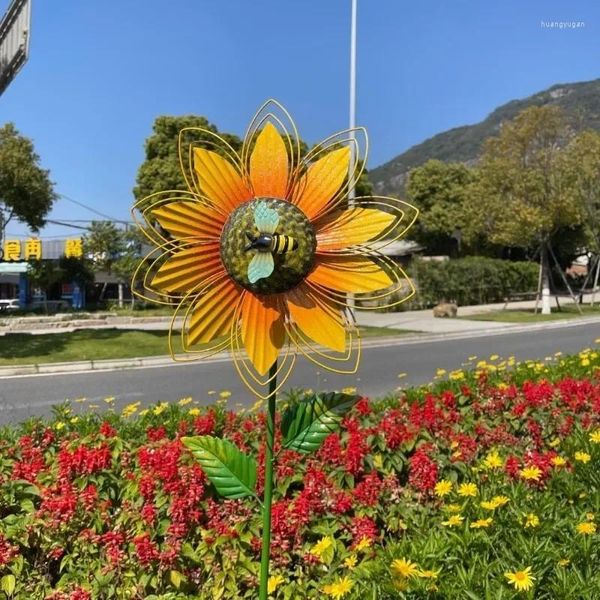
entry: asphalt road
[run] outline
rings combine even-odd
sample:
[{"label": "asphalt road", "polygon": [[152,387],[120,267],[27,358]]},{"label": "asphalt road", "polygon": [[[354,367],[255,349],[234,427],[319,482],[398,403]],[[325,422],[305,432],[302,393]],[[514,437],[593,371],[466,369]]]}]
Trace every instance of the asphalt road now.
[{"label": "asphalt road", "polygon": [[[404,341],[400,338],[385,341],[383,346],[364,348],[359,372],[353,376],[342,376],[320,371],[300,356],[287,387],[298,386],[319,389],[337,389],[353,385],[361,392],[371,397],[377,397],[394,390],[400,385],[422,384],[432,380],[438,368],[449,370],[457,369],[472,356],[487,358],[493,353],[505,357],[514,355],[519,359],[543,359],[559,351],[573,353],[595,345],[594,340],[600,337],[600,324],[561,324],[550,328],[466,338],[437,341]],[[86,398],[85,404],[74,403],[74,408],[96,404],[102,411],[108,406],[102,399],[110,396],[115,397],[114,406],[117,411],[130,402],[141,401],[142,405],[166,400],[173,401],[190,396],[201,404],[208,404],[215,401],[218,392],[225,389],[233,392],[228,401],[233,409],[238,405],[251,405],[254,401],[241,383],[230,361],[225,361],[103,372],[0,378],[0,423],[18,422],[32,415],[49,415],[52,406],[67,399]],[[398,379],[399,373],[407,373],[406,378]]]}]

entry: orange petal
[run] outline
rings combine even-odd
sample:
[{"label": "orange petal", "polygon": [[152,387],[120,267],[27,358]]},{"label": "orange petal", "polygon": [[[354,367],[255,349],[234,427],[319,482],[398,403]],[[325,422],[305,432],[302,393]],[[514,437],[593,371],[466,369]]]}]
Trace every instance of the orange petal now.
[{"label": "orange petal", "polygon": [[321,345],[338,352],[344,352],[346,348],[346,330],[341,312],[337,306],[322,294],[309,288],[307,284],[303,283],[286,294],[289,313],[293,321],[305,335]]},{"label": "orange petal", "polygon": [[397,216],[377,209],[365,208],[350,208],[319,219],[314,225],[317,232],[317,251],[324,251],[339,250],[355,244],[362,244],[380,235],[396,220]]},{"label": "orange petal", "polygon": [[205,343],[222,336],[230,333],[236,307],[240,297],[240,289],[228,278],[227,278],[214,286],[195,303],[187,332],[187,345],[191,346],[200,343]]},{"label": "orange petal", "polygon": [[348,174],[350,155],[350,147],[345,147],[328,153],[314,163],[310,165],[306,173],[301,179],[299,185],[294,191],[292,200],[306,215],[310,219],[317,215],[320,210],[330,201],[339,190]]},{"label": "orange petal", "polygon": [[198,202],[174,202],[163,205],[151,212],[157,218],[161,226],[176,238],[184,238],[195,237],[207,239],[219,239],[224,222],[224,217],[213,209]]},{"label": "orange petal", "polygon": [[282,313],[278,307],[277,300],[271,296],[256,296],[248,292],[244,297],[241,310],[242,319],[241,332],[243,341],[250,360],[260,375],[264,375],[274,363],[285,340],[285,331]]},{"label": "orange petal", "polygon": [[252,194],[241,175],[231,163],[216,153],[202,148],[194,148],[194,167],[199,180],[201,191],[218,206],[228,213],[235,209],[238,205],[250,199]]},{"label": "orange petal", "polygon": [[206,280],[220,271],[224,271],[219,252],[219,243],[207,243],[176,251],[160,268],[154,277],[151,286],[167,292],[187,292],[200,285]]},{"label": "orange petal", "polygon": [[342,292],[353,293],[364,293],[377,291],[391,286],[394,282],[381,267],[372,260],[363,256],[329,255],[319,255],[316,267],[306,279],[312,283]]},{"label": "orange petal", "polygon": [[272,123],[267,123],[257,138],[255,146],[250,159],[250,178],[255,196],[260,196],[280,198],[285,198],[288,178],[288,157],[284,141]]}]

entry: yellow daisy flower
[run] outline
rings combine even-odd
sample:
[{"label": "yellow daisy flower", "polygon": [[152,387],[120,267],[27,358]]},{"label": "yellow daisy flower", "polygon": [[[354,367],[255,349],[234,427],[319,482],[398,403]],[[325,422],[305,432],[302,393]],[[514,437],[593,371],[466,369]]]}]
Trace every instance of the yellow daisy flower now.
[{"label": "yellow daisy flower", "polygon": [[535,577],[531,573],[531,567],[527,567],[526,569],[518,571],[512,572],[506,572],[505,576],[510,584],[514,586],[517,591],[527,591],[531,589],[534,585]]},{"label": "yellow daisy flower", "polygon": [[600,444],[600,429],[598,429],[591,433],[590,432],[589,438],[591,442],[596,444]]},{"label": "yellow daisy flower", "polygon": [[490,516],[489,518],[476,520],[470,524],[470,528],[475,529],[486,528],[490,526],[492,524],[493,520]]},{"label": "yellow daisy flower", "polygon": [[552,466],[559,467],[565,466],[567,462],[565,458],[561,456],[556,456],[551,459]]},{"label": "yellow daisy flower", "polygon": [[506,496],[503,495],[493,496],[492,500],[498,507],[503,506],[508,503],[510,502],[510,498]]},{"label": "yellow daisy flower", "polygon": [[498,452],[495,449],[488,454],[483,462],[484,466],[488,469],[498,469],[502,468],[504,463]]},{"label": "yellow daisy flower", "polygon": [[450,493],[454,484],[448,480],[442,480],[437,482],[435,486],[434,491],[435,495],[439,497],[443,497]]},{"label": "yellow daisy flower", "polygon": [[325,536],[311,548],[310,553],[317,557],[321,558],[324,552],[333,545],[334,541],[331,536]]},{"label": "yellow daisy flower", "polygon": [[577,532],[582,535],[591,535],[595,534],[597,530],[597,525],[593,522],[588,521],[580,523],[575,527]]},{"label": "yellow daisy flower", "polygon": [[280,575],[274,575],[269,577],[267,586],[268,590],[267,590],[269,594],[271,594],[276,591],[277,587],[285,581],[283,577]]},{"label": "yellow daisy flower", "polygon": [[396,559],[392,562],[391,567],[393,574],[400,577],[407,578],[412,578],[417,576],[419,571],[418,564],[404,558]]},{"label": "yellow daisy flower", "polygon": [[523,479],[528,480],[532,480],[539,481],[542,475],[542,472],[540,468],[536,466],[529,466],[520,470],[520,474]]},{"label": "yellow daisy flower", "polygon": [[476,484],[472,483],[464,483],[459,486],[458,491],[458,495],[464,497],[476,497],[478,493]]},{"label": "yellow daisy flower", "polygon": [[[321,368],[355,374],[360,353],[355,323],[348,309],[348,293],[361,294],[361,298],[385,299],[391,307],[414,295],[414,288],[398,265],[380,253],[384,246],[399,238],[416,219],[419,210],[400,200],[373,196],[353,199],[350,205],[346,202],[351,184],[358,179],[366,160],[367,133],[362,127],[331,136],[301,158],[299,133],[286,110],[273,100],[264,104],[251,122],[240,152],[210,129],[184,128],[179,137],[180,162],[188,190],[160,192],[137,202],[132,212],[145,220],[139,226],[155,248],[138,267],[132,288],[142,299],[169,305],[176,302],[175,316],[183,315],[183,326],[180,337],[183,351],[201,359],[230,348],[238,374],[250,390],[261,397],[268,373],[282,349],[286,357],[280,364],[278,384],[281,388],[291,372],[296,351]],[[312,352],[317,345],[334,353]],[[340,368],[340,357],[348,363],[345,369]],[[169,348],[174,356],[171,330]]]},{"label": "yellow daisy flower", "polygon": [[363,537],[358,543],[355,547],[355,550],[359,552],[367,549],[371,547],[372,543],[371,539],[367,537]]},{"label": "yellow daisy flower", "polygon": [[464,519],[465,518],[458,514],[457,514],[450,516],[448,520],[444,521],[441,523],[443,526],[452,527],[460,525],[463,521]]},{"label": "yellow daisy flower", "polygon": [[525,515],[525,520],[524,527],[527,528],[534,528],[540,525],[540,520],[538,516],[533,513],[528,513],[530,514]]},{"label": "yellow daisy flower", "polygon": [[574,456],[576,461],[586,464],[591,461],[591,455],[586,452],[581,451],[577,451]]},{"label": "yellow daisy flower", "polygon": [[352,569],[356,566],[357,562],[357,556],[353,554],[348,557],[344,560],[344,566],[347,568]]},{"label": "yellow daisy flower", "polygon": [[437,579],[440,572],[440,570],[435,571],[433,570],[425,570],[419,569],[417,573],[418,578],[429,579],[433,580]]},{"label": "yellow daisy flower", "polygon": [[335,583],[324,586],[323,591],[326,595],[331,597],[337,600],[343,598],[351,589],[354,583],[351,579],[347,577],[340,578]]}]

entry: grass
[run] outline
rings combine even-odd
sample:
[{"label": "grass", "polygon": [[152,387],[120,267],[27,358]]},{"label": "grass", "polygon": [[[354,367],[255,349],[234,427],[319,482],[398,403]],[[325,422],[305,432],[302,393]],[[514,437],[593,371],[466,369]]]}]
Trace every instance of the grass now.
[{"label": "grass", "polygon": [[[72,332],[33,335],[25,333],[11,333],[0,337],[0,366],[14,366],[18,365],[63,362],[87,360],[122,359],[138,357],[159,356],[168,354],[168,331],[149,331],[118,329],[83,329]],[[403,335],[414,332],[405,330],[392,329],[381,327],[360,327],[361,337],[368,338]],[[181,348],[177,344],[176,353]]]},{"label": "grass", "polygon": [[560,311],[555,307],[552,308],[552,313],[549,315],[535,314],[533,309],[520,310],[516,309],[498,310],[461,317],[460,318],[468,320],[485,321],[491,321],[517,323],[527,323],[552,321],[600,315],[600,306],[592,307],[588,305],[582,305],[582,314],[580,314],[576,306],[572,304],[561,307]]}]

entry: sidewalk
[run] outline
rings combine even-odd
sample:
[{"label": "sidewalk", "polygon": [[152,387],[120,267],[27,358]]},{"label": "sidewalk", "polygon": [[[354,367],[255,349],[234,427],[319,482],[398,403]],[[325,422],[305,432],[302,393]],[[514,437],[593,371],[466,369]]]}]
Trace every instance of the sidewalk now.
[{"label": "sidewalk", "polygon": [[[434,318],[432,309],[383,313],[372,311],[356,311],[357,323],[362,326],[383,327],[433,334],[462,333],[500,330],[515,326],[514,323],[469,320],[464,318],[471,315],[504,309],[504,303],[459,307],[458,312],[460,319],[444,318]],[[70,332],[79,329],[111,329],[168,330],[171,324],[171,317],[144,317],[116,316],[110,313],[90,314],[90,318],[82,318],[76,315],[68,315],[4,318],[0,317],[0,336],[9,333],[23,333],[40,334]],[[509,302],[508,309],[534,309],[535,301],[528,301]],[[561,305],[573,304],[570,298],[560,298]],[[583,302],[591,301],[591,295],[586,295]],[[175,327],[181,327],[182,319],[178,319]]]}]

